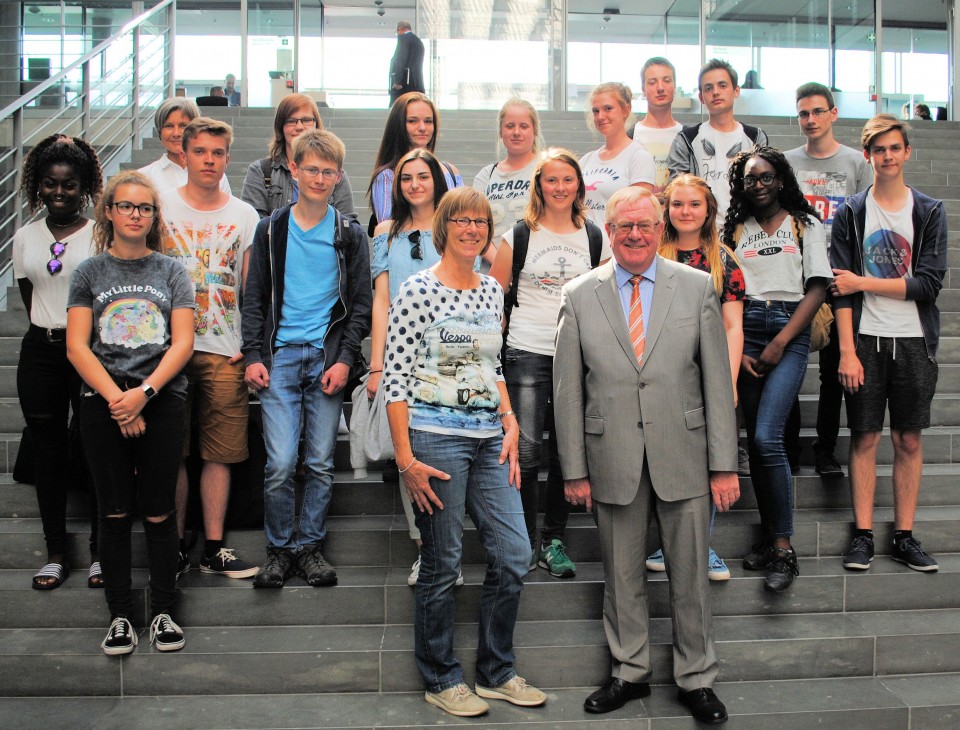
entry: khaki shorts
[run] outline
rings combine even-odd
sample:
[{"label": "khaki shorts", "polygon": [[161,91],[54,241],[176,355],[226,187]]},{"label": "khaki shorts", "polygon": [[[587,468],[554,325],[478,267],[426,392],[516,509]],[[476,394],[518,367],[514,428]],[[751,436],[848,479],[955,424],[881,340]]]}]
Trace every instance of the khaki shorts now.
[{"label": "khaki shorts", "polygon": [[183,457],[190,454],[190,433],[191,413],[196,408],[198,431],[199,453],[203,460],[218,463],[229,464],[243,462],[248,458],[247,435],[249,407],[248,402],[248,389],[244,381],[245,366],[242,360],[231,365],[227,356],[196,351],[184,369],[189,381],[186,414],[186,436],[183,447]]}]

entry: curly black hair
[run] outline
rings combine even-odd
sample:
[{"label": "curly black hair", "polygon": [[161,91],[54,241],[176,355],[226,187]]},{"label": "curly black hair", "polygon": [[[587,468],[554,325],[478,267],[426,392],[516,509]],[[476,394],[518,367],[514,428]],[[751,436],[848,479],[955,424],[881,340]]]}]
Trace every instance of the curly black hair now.
[{"label": "curly black hair", "polygon": [[721,236],[722,241],[733,250],[738,243],[732,239],[737,227],[754,214],[744,193],[744,170],[748,160],[755,157],[763,158],[772,166],[782,185],[777,198],[780,206],[805,226],[810,225],[813,219],[820,220],[820,216],[802,194],[792,168],[782,152],[775,148],[756,144],[752,149],[741,152],[734,157],[730,164],[729,178],[731,201],[727,211]]},{"label": "curly black hair", "polygon": [[66,164],[72,167],[80,179],[82,191],[82,210],[99,200],[103,187],[103,177],[99,159],[95,149],[82,139],[70,137],[62,134],[54,134],[42,140],[29,151],[24,162],[20,188],[21,194],[29,204],[30,212],[34,213],[42,207],[40,196],[40,178],[49,166],[57,164]]}]

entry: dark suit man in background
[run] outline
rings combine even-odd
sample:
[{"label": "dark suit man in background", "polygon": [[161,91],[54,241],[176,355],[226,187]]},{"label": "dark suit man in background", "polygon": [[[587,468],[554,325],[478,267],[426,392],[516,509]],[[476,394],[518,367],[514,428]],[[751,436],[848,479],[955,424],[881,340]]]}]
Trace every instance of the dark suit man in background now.
[{"label": "dark suit man in background", "polygon": [[606,206],[606,225],[614,259],[564,286],[554,362],[555,419],[567,500],[596,510],[605,581],[603,622],[612,658],[612,677],[583,703],[587,712],[602,713],[621,708],[628,700],[649,695],[651,673],[646,586],[647,527],[652,514],[659,525],[668,576],[674,641],[673,670],[681,701],[699,721],[719,725],[727,720],[727,710],[711,689],[719,667],[714,647],[707,569],[711,493],[718,510],[728,510],[739,497],[736,454],[737,430],[725,334],[716,293],[708,274],[660,257],[655,254],[662,226],[662,208],[652,193],[635,186],[615,192]]},{"label": "dark suit man in background", "polygon": [[425,92],[422,69],[424,54],[424,47],[422,41],[413,33],[411,24],[407,21],[399,21],[396,30],[398,38],[397,48],[391,62],[390,77],[390,105],[400,96],[411,91]]}]

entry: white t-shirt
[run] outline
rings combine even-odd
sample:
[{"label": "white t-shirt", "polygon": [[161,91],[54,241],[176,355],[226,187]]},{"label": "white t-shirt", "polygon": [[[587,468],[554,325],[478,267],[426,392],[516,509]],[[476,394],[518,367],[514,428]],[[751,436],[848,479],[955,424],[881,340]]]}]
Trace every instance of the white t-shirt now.
[{"label": "white t-shirt", "polygon": [[[174,163],[164,154],[160,159],[138,170],[149,178],[157,188],[159,193],[163,193],[168,190],[186,185],[188,177],[187,171]],[[220,190],[231,194],[231,188],[225,172],[220,182]]]},{"label": "white t-shirt", "polygon": [[717,225],[721,228],[731,199],[729,185],[729,167],[733,157],[742,151],[750,149],[755,145],[745,133],[741,124],[737,122],[737,129],[731,132],[721,132],[713,128],[708,121],[700,125],[697,135],[693,142],[693,150],[698,164],[699,174],[709,185],[718,203]]},{"label": "white t-shirt", "polygon": [[489,201],[493,214],[495,240],[503,235],[504,231],[512,226],[523,217],[530,195],[530,185],[536,165],[535,159],[526,166],[514,172],[503,172],[499,164],[485,166],[473,180],[473,188],[483,193]]},{"label": "white t-shirt", "polygon": [[[591,269],[589,241],[585,227],[572,233],[560,234],[541,228],[530,233],[524,265],[519,275],[517,298],[518,304],[512,309],[506,345],[530,352],[553,357],[555,353],[555,343],[562,285]],[[599,261],[610,258],[611,252],[605,233]],[[504,233],[503,240],[513,249],[513,228]]]},{"label": "white t-shirt", "polygon": [[619,189],[638,183],[654,184],[656,180],[656,166],[650,154],[637,142],[632,142],[614,158],[607,160],[600,159],[598,150],[587,153],[581,158],[580,164],[586,187],[585,207],[588,217],[601,228],[605,222],[605,209],[607,201]]},{"label": "white t-shirt", "polygon": [[260,219],[255,209],[246,202],[231,196],[222,208],[212,211],[199,211],[187,205],[176,188],[161,195],[161,204],[169,235],[162,242],[163,253],[181,261],[187,270],[196,290],[195,331],[194,350],[231,357],[239,353],[241,340],[238,299],[242,281],[243,254],[253,241],[255,230]]},{"label": "white t-shirt", "polygon": [[[913,214],[913,193],[908,190],[907,201],[899,211],[887,211],[877,204],[871,189],[866,198],[866,215],[863,240],[864,276],[872,278],[895,279],[910,276],[912,257],[912,245],[914,237]],[[861,334],[888,337],[922,337],[923,333],[915,301],[897,299],[865,292],[859,330]]]},{"label": "white t-shirt", "polygon": [[812,278],[821,278],[832,280],[833,276],[827,254],[825,234],[822,224],[816,220],[804,227],[802,251],[795,237],[792,216],[787,215],[773,236],[768,236],[752,216],[745,221],[735,253],[744,275],[747,299],[753,299],[797,302],[803,299],[806,281]]},{"label": "white t-shirt", "polygon": [[[94,254],[94,245],[92,236],[93,221],[87,220],[83,228],[66,237],[56,237],[48,228],[44,218],[19,229],[14,235],[12,249],[12,260],[15,279],[29,279],[33,287],[30,316],[31,324],[47,329],[64,329],[66,325],[69,285],[73,273],[80,262]],[[47,263],[53,258],[49,247],[56,241],[67,244],[65,252],[58,258],[64,267],[58,274],[51,275],[47,269]]]},{"label": "white t-shirt", "polygon": [[633,140],[638,143],[653,157],[656,167],[656,180],[654,192],[660,194],[668,184],[669,178],[669,171],[666,162],[671,146],[677,135],[682,129],[682,124],[678,122],[673,127],[663,128],[655,128],[644,126],[641,121],[635,124]]}]

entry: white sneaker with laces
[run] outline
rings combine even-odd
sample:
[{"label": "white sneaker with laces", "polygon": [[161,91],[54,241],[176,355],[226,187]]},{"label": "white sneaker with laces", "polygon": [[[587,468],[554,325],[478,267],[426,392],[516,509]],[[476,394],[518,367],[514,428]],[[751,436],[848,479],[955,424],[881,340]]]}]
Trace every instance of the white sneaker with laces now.
[{"label": "white sneaker with laces", "polygon": [[172,619],[169,614],[161,613],[156,616],[151,623],[149,631],[150,642],[159,651],[167,652],[181,650],[185,644],[185,640],[182,629]]}]

